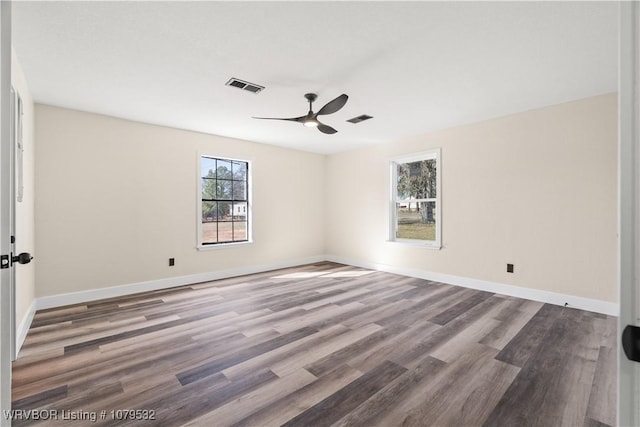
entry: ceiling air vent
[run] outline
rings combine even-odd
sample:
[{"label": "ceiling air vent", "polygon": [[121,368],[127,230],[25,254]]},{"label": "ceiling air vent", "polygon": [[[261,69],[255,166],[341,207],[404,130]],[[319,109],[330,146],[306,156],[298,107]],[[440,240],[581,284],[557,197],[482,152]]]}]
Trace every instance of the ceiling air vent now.
[{"label": "ceiling air vent", "polygon": [[226,84],[226,85],[234,87],[248,91],[254,93],[258,93],[266,87],[252,83],[235,78],[231,78]]},{"label": "ceiling air vent", "polygon": [[348,120],[346,121],[348,122],[356,124],[369,119],[373,118],[374,117],[364,114],[359,116],[358,116]]}]

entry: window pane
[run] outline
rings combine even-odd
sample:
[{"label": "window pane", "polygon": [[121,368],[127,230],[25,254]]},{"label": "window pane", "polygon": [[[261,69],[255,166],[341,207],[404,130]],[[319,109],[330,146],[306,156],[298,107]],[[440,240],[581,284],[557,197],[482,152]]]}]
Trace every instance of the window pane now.
[{"label": "window pane", "polygon": [[226,220],[229,216],[230,208],[230,203],[224,202],[216,202],[202,201],[202,218],[203,222],[218,221]]},{"label": "window pane", "polygon": [[436,198],[437,177],[436,162],[435,158],[416,162],[402,163],[397,164],[397,199],[407,199],[411,198],[415,199]]},{"label": "window pane", "polygon": [[247,172],[246,162],[232,162],[233,174],[233,179],[238,180],[246,180]]},{"label": "window pane", "polygon": [[234,233],[234,240],[237,241],[248,240],[247,233],[247,222],[245,221],[235,221],[234,223],[233,221]]},{"label": "window pane", "polygon": [[426,177],[426,198],[437,198],[437,163],[435,159],[430,159],[423,162],[423,173]]},{"label": "window pane", "polygon": [[218,236],[219,242],[229,242],[233,241],[233,222],[230,221],[218,222]]},{"label": "window pane", "polygon": [[216,199],[216,180],[207,178],[201,178],[201,183],[202,199]]},{"label": "window pane", "polygon": [[222,180],[218,179],[216,184],[217,190],[217,199],[230,200],[232,199],[232,181],[226,180]]},{"label": "window pane", "polygon": [[247,203],[234,203],[233,206],[233,220],[235,221],[239,220],[242,221],[246,220],[247,214]]},{"label": "window pane", "polygon": [[409,170],[406,164],[397,164],[396,168],[397,170],[397,182],[396,186],[397,192],[397,199],[407,199],[411,196],[410,192],[411,184],[409,177]]},{"label": "window pane", "polygon": [[202,243],[217,243],[217,202],[202,202]]},{"label": "window pane", "polygon": [[216,164],[216,160],[214,159],[209,158],[205,157],[201,157],[201,176],[204,177],[215,178]]},{"label": "window pane", "polygon": [[221,159],[217,160],[217,176],[220,180],[220,178],[226,179],[230,179],[232,178],[231,171],[231,162],[226,160],[219,160]]},{"label": "window pane", "polygon": [[202,223],[206,222],[215,221],[217,218],[217,203],[213,202],[203,201],[202,204]]},{"label": "window pane", "polygon": [[231,202],[217,202],[218,206],[217,211],[218,217],[217,215],[218,221],[228,220],[230,219],[231,211]]},{"label": "window pane", "polygon": [[218,243],[217,236],[217,222],[203,222],[202,227],[202,243]]},{"label": "window pane", "polygon": [[427,240],[431,241],[435,240],[436,223],[435,212],[435,202],[421,202],[419,203],[396,203],[396,217],[397,221],[396,234],[396,238],[403,239]]},{"label": "window pane", "polygon": [[233,199],[236,200],[245,200],[247,199],[246,194],[246,185],[244,181],[233,181]]}]

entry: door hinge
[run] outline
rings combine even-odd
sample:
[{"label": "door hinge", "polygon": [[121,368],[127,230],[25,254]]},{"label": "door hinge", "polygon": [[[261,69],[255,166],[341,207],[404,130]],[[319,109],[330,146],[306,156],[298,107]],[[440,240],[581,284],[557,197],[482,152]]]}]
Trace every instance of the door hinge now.
[{"label": "door hinge", "polygon": [[8,255],[1,255],[0,258],[0,269],[5,269],[10,267],[10,256]]}]

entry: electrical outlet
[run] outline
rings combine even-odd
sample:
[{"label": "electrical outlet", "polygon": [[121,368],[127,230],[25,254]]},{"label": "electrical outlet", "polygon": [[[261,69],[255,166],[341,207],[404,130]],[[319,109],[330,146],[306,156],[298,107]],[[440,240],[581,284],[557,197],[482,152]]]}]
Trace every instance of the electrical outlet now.
[{"label": "electrical outlet", "polygon": [[173,258],[169,258],[169,266],[174,266],[175,264],[175,259]]},{"label": "electrical outlet", "polygon": [[507,272],[510,273],[514,273],[514,265],[512,264],[507,264]]}]

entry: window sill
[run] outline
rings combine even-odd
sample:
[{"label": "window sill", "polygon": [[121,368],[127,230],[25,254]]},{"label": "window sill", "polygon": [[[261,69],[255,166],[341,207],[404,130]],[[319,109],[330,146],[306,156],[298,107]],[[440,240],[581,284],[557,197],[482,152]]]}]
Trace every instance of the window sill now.
[{"label": "window sill", "polygon": [[195,248],[199,251],[204,251],[215,250],[232,247],[235,247],[254,244],[252,240],[247,241],[237,242],[221,243],[217,244],[205,245],[200,244]]},{"label": "window sill", "polygon": [[441,245],[434,243],[430,243],[419,241],[400,239],[395,240],[386,240],[386,242],[394,244],[398,244],[408,246],[418,247],[433,250],[439,250],[443,247]]}]

